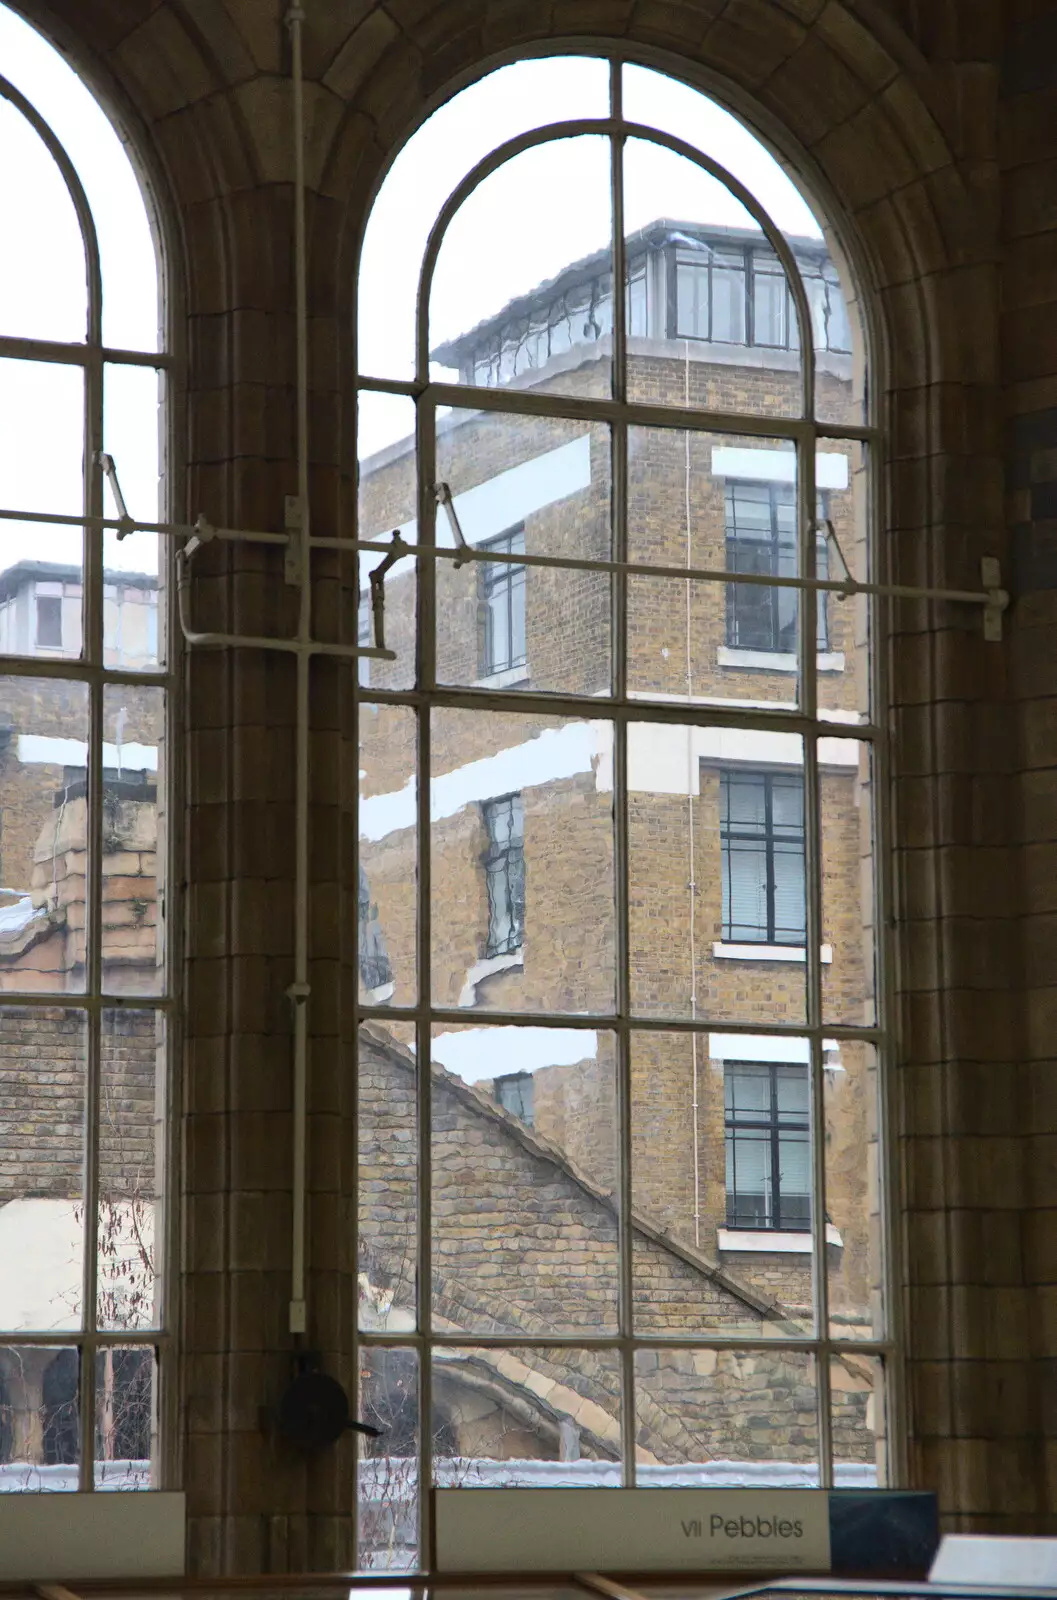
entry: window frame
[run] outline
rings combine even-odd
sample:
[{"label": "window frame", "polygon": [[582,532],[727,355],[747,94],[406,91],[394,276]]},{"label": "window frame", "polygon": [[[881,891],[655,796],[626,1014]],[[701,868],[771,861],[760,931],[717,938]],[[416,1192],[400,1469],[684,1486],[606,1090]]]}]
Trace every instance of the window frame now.
[{"label": "window frame", "polygon": [[[616,377],[612,396],[593,412],[591,402],[568,400],[555,391],[535,393],[527,386],[481,388],[439,380],[430,368],[429,296],[440,247],[457,209],[476,187],[512,156],[553,139],[580,133],[618,133],[623,125],[614,100],[609,118],[587,117],[520,135],[493,149],[455,185],[433,224],[419,279],[414,378],[385,377],[381,368],[356,374],[360,391],[406,394],[418,407],[419,497],[425,534],[435,526],[429,475],[434,456],[436,414],[440,407],[532,416],[604,417],[626,441],[626,429],[633,425],[744,434],[769,440],[781,436],[795,449],[798,467],[798,537],[801,579],[810,579],[815,570],[816,548],[813,516],[816,452],[820,441],[836,436],[872,446],[883,442],[882,430],[874,420],[879,413],[879,364],[873,360],[862,365],[861,420],[834,424],[814,409],[815,376],[824,368],[816,361],[810,307],[798,277],[795,284],[800,335],[798,345],[804,409],[800,416],[746,415],[693,406],[650,407],[627,398],[624,372]],[[853,737],[866,742],[881,758],[875,770],[882,803],[875,810],[874,891],[878,907],[886,903],[884,783],[883,776],[885,681],[877,628],[877,608],[869,601],[871,650],[867,671],[872,711],[847,731],[820,716],[817,697],[819,665],[815,645],[815,608],[810,606],[798,639],[799,704],[763,712],[757,703],[725,700],[714,716],[718,728],[762,729],[803,738],[805,795],[809,810],[805,831],[805,862],[808,867],[807,940],[802,956],[806,966],[807,1007],[803,1026],[796,1029],[808,1042],[813,1116],[823,1115],[824,1032],[844,1038],[854,1033],[875,1048],[883,1065],[891,1020],[882,946],[877,953],[877,980],[881,997],[876,1028],[825,1024],[822,1011],[821,882],[818,745],[824,737]],[[543,712],[561,715],[611,717],[615,728],[614,789],[618,805],[626,805],[627,730],[630,722],[647,721],[652,710],[661,720],[708,727],[710,714],[704,703],[682,702],[676,694],[658,696],[655,704],[648,692],[628,694],[626,663],[617,644],[612,702],[597,698],[588,705],[575,695],[513,695],[506,684],[473,686],[478,699],[468,703],[458,692],[436,684],[430,653],[434,587],[429,563],[422,563],[419,618],[419,676],[416,689],[405,697],[422,718],[417,746],[421,789],[419,848],[428,847],[429,718],[431,710],[472,703],[480,711]],[[878,1131],[882,1142],[880,1208],[882,1214],[884,1327],[876,1338],[845,1346],[827,1315],[824,1209],[815,1205],[812,1223],[813,1272],[815,1276],[815,1334],[801,1346],[817,1353],[820,1483],[833,1484],[833,1462],[828,1370],[831,1357],[842,1349],[877,1356],[885,1363],[888,1403],[889,1481],[897,1485],[905,1469],[905,1442],[898,1399],[898,1308],[894,1293],[894,1245],[887,1211],[892,1154],[887,1138],[888,1108],[883,1094],[878,1105]],[[433,1350],[466,1342],[467,1337],[432,1327],[430,1293],[426,1276],[429,1248],[423,1237],[417,1326],[423,1330],[405,1341],[421,1353],[420,1381],[424,1419],[429,1416],[430,1361]],[[625,1361],[625,1406],[622,1427],[622,1458],[626,1484],[636,1482],[634,1413],[627,1400],[633,1383],[634,1321],[629,1311],[616,1341],[577,1337],[577,1346],[616,1345]],[[705,73],[691,74],[688,66],[654,53],[608,45],[587,51],[607,58],[615,81],[623,62],[657,68],[718,99],[716,86]],[[625,994],[612,1015],[591,1019],[615,1028],[618,1035],[618,1096],[629,1094],[627,1042],[639,1027],[663,1028],[663,1022],[632,1014]],[[869,470],[867,491],[860,500],[865,538],[870,542],[869,573],[883,557],[875,542],[881,496],[875,473]],[[420,1052],[428,1049],[430,1022],[463,1022],[464,1016],[431,1000],[427,992],[416,1008]],[[729,185],[758,222],[789,274],[793,270],[786,243],[749,194],[734,182]],[[718,163],[675,136],[653,129],[647,136],[709,172],[726,177]],[[626,1155],[619,1226],[624,1273],[630,1274],[631,1194]],[[614,550],[626,551],[626,485],[614,484]],[[613,346],[619,363],[628,348],[625,305],[614,331]],[[679,1335],[680,1345],[716,1348],[721,1341],[712,1335]],[[531,1012],[481,1017],[498,1026],[530,1022]],[[824,1157],[813,1149],[813,1181],[825,1192]],[[429,1505],[425,1496],[419,1508],[424,1553],[428,1547]],[[618,895],[626,892],[627,858],[619,859],[626,842],[618,847]],[[624,257],[624,242],[614,229],[613,248],[618,280]],[[363,1345],[380,1347],[393,1341],[385,1335],[367,1332],[360,1335]],[[428,1428],[423,1427],[421,1470],[429,1470]],[[495,1347],[531,1342],[511,1335],[491,1339]],[[696,1037],[710,1030],[696,1011],[690,1025]],[[420,1126],[428,1128],[430,1086],[426,1084]],[[873,348],[870,308],[857,304],[868,315],[862,337]],[[422,1180],[420,1217],[428,1218],[427,1178]],[[429,904],[420,910],[419,926],[428,938]],[[777,1025],[755,1022],[750,1031],[777,1032]],[[384,1012],[363,1006],[360,1015],[384,1017]],[[804,170],[804,164],[787,151],[790,166]],[[632,1304],[630,1276],[625,1287],[625,1305]],[[614,188],[619,180],[620,159],[614,158]],[[423,951],[419,968],[425,983],[428,977]],[[629,137],[646,137],[646,131],[636,125]],[[626,579],[615,580],[618,594]]]},{"label": "window frame", "polygon": [[[811,1123],[809,1099],[805,1105],[802,1119],[783,1113],[779,1104],[778,1088],[779,1074],[801,1077],[809,1093],[809,1069],[805,1064],[730,1060],[724,1062],[724,1143],[726,1159],[726,1226],[729,1230],[779,1233],[786,1232],[804,1233],[810,1230],[811,1186],[806,1190],[807,1213],[787,1222],[782,1218],[782,1133],[803,1133],[808,1155],[807,1167],[810,1172]],[[767,1167],[770,1188],[762,1197],[769,1220],[748,1220],[737,1211],[738,1133],[765,1132],[768,1156]],[[766,1122],[739,1119],[737,1106],[732,1106],[728,1092],[739,1075],[767,1078],[768,1101]],[[735,1182],[731,1187],[732,1170]]]},{"label": "window frame", "polygon": [[[789,489],[795,520],[797,495],[795,486],[778,480],[724,479],[725,519],[725,559],[727,568],[733,573],[754,571],[753,567],[739,565],[741,550],[755,545],[770,550],[770,571],[775,575],[781,574],[783,550],[792,551],[794,570],[798,551],[795,528],[792,543],[783,542],[778,512],[781,503],[777,491]],[[726,644],[728,648],[757,651],[776,655],[795,654],[800,598],[799,592],[777,588],[763,590],[770,603],[770,643],[739,639],[738,609],[746,586],[731,581],[726,587]],[[768,490],[770,541],[738,536],[735,513],[732,533],[731,511],[738,492],[746,490]],[[829,573],[829,547],[825,529],[829,513],[829,491],[819,488],[816,497],[817,534],[815,556],[815,575],[824,579]],[[816,650],[824,654],[830,649],[828,599],[826,591],[819,591],[816,601]],[[782,642],[781,606],[783,594],[788,594],[793,611],[793,639],[791,644]]]},{"label": "window frame", "polygon": [[[776,860],[785,856],[801,860],[801,880],[806,881],[804,802],[804,780],[791,779],[791,774],[769,770],[756,771],[738,768],[720,770],[720,830],[721,867],[725,910],[722,917],[722,940],[734,944],[758,944],[776,947],[789,946],[802,949],[807,938],[807,897],[805,892],[803,927],[779,928],[777,917],[777,881]],[[733,902],[731,861],[737,852],[730,847],[739,845],[762,846],[765,863],[766,919],[762,929],[757,921],[754,931],[748,922],[737,922],[732,915]],[[734,782],[744,786],[752,781],[763,789],[764,809],[763,827],[754,829],[749,823],[730,821],[730,787]],[[801,820],[798,832],[781,833],[774,819],[774,797],[776,786],[801,795]],[[782,844],[798,844],[800,849],[780,850]]]},{"label": "window frame", "polygon": [[[506,562],[481,562],[478,575],[481,617],[479,670],[482,679],[528,667],[527,610],[527,567]],[[513,525],[501,533],[481,542],[479,548],[484,551],[492,550],[505,555],[522,554],[526,551],[524,522]],[[493,601],[499,595],[504,596],[509,657],[501,663],[496,659]],[[514,654],[515,624],[520,610],[520,633],[526,646],[520,656]]]},{"label": "window frame", "polygon": [[[87,284],[85,337],[77,340],[47,340],[0,332],[0,356],[35,362],[56,362],[83,372],[83,544],[79,585],[81,624],[78,650],[36,645],[35,630],[24,651],[0,652],[0,677],[85,685],[88,697],[88,735],[84,787],[88,802],[87,962],[83,991],[4,990],[2,1007],[57,1008],[82,1015],[86,1032],[85,1195],[100,1194],[100,1123],[105,1031],[108,1017],[150,1012],[164,1031],[157,1057],[156,1103],[161,1113],[154,1158],[162,1183],[153,1203],[158,1312],[152,1327],[108,1328],[99,1324],[100,1205],[84,1203],[81,1325],[59,1333],[0,1329],[0,1344],[11,1350],[75,1351],[78,1359],[77,1418],[79,1453],[76,1488],[81,1492],[103,1492],[94,1474],[102,1461],[97,1406],[100,1372],[107,1352],[149,1360],[152,1376],[150,1481],[123,1488],[172,1488],[180,1455],[174,1337],[178,1299],[178,1130],[174,1107],[173,1067],[180,1043],[182,916],[176,868],[182,846],[184,824],[177,805],[180,783],[182,641],[173,625],[174,553],[170,539],[158,535],[158,580],[154,612],[155,662],[137,669],[107,662],[104,521],[108,516],[101,454],[106,438],[105,377],[108,369],[148,369],[158,374],[159,462],[157,521],[170,519],[179,464],[176,406],[184,364],[173,337],[176,285],[161,206],[165,179],[86,74],[32,19],[22,19],[76,73],[129,152],[133,168],[150,168],[153,181],[137,185],[155,246],[159,317],[156,349],[113,347],[104,341],[102,315],[104,284],[93,212],[73,161],[46,120],[16,83],[0,74],[0,96],[25,117],[54,160],[74,206],[84,248]],[[160,988],[155,992],[129,993],[106,983],[102,944],[102,876],[104,804],[113,776],[104,763],[105,698],[108,688],[160,691],[164,703],[162,732],[166,753],[164,792],[158,787],[159,834],[158,869],[159,906],[164,905]],[[64,1499],[58,1493],[53,1506],[61,1517]]]}]

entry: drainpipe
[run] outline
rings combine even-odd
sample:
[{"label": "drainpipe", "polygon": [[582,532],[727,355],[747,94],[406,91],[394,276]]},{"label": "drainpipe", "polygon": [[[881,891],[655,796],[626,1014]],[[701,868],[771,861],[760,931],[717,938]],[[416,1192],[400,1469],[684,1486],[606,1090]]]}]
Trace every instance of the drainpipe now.
[{"label": "drainpipe", "polygon": [[[689,864],[689,948],[691,983],[690,1004],[692,1021],[697,1019],[695,807],[694,802],[695,772],[693,727],[687,726]],[[692,1059],[693,1218],[695,1247],[700,1248],[701,1230],[699,1129],[699,1036],[696,1031],[691,1034]],[[691,463],[690,431],[685,431],[684,478],[685,545],[687,570],[692,569],[691,492]],[[687,700],[691,703],[693,694],[692,629],[692,582],[688,577],[685,584],[685,614],[686,636],[685,671]],[[689,410],[689,340],[684,342],[684,407]]]}]

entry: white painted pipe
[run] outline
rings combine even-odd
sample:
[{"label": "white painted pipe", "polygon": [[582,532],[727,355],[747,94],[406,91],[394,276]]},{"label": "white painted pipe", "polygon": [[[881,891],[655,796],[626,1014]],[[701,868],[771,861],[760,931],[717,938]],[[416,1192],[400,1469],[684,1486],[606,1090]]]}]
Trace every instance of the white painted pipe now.
[{"label": "white painted pipe", "polygon": [[309,740],[311,630],[310,533],[308,435],[307,279],[302,39],[305,11],[301,0],[293,0],[285,16],[291,39],[294,158],[294,233],[296,324],[295,328],[298,492],[300,527],[298,649],[296,661],[295,808],[295,887],[294,982],[287,991],[294,1007],[293,1076],[291,1296],[289,1308],[289,1330],[296,1336],[307,1332],[306,1257],[308,1008],[311,991],[308,972]]}]

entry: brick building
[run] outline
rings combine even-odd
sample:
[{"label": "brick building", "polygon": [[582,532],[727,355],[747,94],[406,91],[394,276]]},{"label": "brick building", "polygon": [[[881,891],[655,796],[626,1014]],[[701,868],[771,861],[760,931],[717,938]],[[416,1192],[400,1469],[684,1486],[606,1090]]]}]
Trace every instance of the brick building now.
[{"label": "brick building", "polygon": [[[617,1187],[617,1093],[614,1036],[603,1028],[475,1028],[472,1013],[608,1013],[615,1005],[613,730],[603,699],[612,692],[610,575],[518,565],[518,554],[611,558],[611,431],[599,425],[465,409],[437,420],[437,478],[450,488],[458,531],[472,546],[510,558],[436,568],[437,682],[460,687],[537,690],[599,698],[598,719],[447,709],[431,716],[432,1003],[468,1013],[433,1033],[433,1062],[507,1114],[606,1196]],[[629,972],[634,1006],[658,1021],[632,1043],[632,1193],[637,1217],[662,1245],[670,1274],[692,1269],[788,1322],[812,1320],[808,1041],[722,1030],[722,1021],[805,1024],[803,758],[799,735],[645,721],[628,728]],[[798,409],[800,376],[791,299],[779,262],[759,233],[661,220],[628,240],[629,386],[647,404],[686,397],[728,412],[786,416]],[[796,544],[796,455],[790,444],[757,436],[696,433],[662,426],[629,430],[628,559],[669,567],[788,576],[802,570]],[[790,589],[634,576],[628,582],[628,694],[678,704],[795,707],[798,701],[798,599]],[[369,696],[404,684],[415,637],[415,572],[406,557],[386,579],[385,636],[398,661],[361,666],[361,976],[363,998],[400,1009],[416,999],[416,744],[408,712]],[[612,352],[608,254],[600,252],[432,353],[464,383],[603,394]],[[864,1155],[876,1142],[876,1081],[870,1046],[825,1040],[828,1281],[832,1319],[847,1333],[874,1336],[879,1271],[873,1191]],[[875,1021],[869,864],[871,835],[869,756],[854,738],[820,740],[825,1017],[837,1024]],[[824,244],[794,240],[820,346],[822,405],[834,421],[853,420],[858,388],[849,322]],[[825,594],[816,608],[821,717],[846,726],[868,716],[871,677],[857,604]],[[863,567],[859,445],[835,438],[818,455],[817,574]],[[406,437],[360,461],[361,535],[417,539],[415,441]],[[468,1234],[476,1208],[504,1234],[502,1199],[455,1200],[435,1170],[434,1227],[460,1296],[481,1283],[481,1265]],[[368,1298],[407,1281],[366,1207],[361,1235]],[[710,1421],[710,1457],[782,1462],[782,1427],[777,1419],[734,1444]],[[586,1225],[578,1251],[557,1226],[565,1250],[583,1274],[614,1272],[600,1224]],[[656,1331],[686,1326],[677,1295],[657,1288],[636,1255],[636,1292],[657,1306]],[[858,1433],[844,1458],[874,1463],[885,1442],[866,1427],[869,1361],[859,1371]],[[555,1249],[547,1200],[520,1227],[523,1252]],[[717,1031],[698,1035],[661,1032],[668,1019],[715,1017]],[[361,637],[371,637],[370,593],[361,596]],[[523,1423],[498,1450],[523,1453]],[[393,1048],[414,1034],[393,1018]],[[438,510],[438,541],[456,536]]]},{"label": "brick building", "polygon": [[[603,1012],[613,1007],[613,734],[602,707],[591,725],[549,716],[441,712],[432,723],[433,997],[438,1004],[476,1010]],[[799,737],[641,722],[629,731],[630,871],[633,886],[631,976],[636,1001],[654,1016],[804,1022],[802,762]],[[646,400],[689,387],[732,411],[795,410],[799,371],[784,277],[759,235],[664,221],[628,240],[631,380]],[[675,1236],[736,1257],[745,1273],[810,1291],[803,1267],[806,1191],[794,1173],[796,1136],[782,1142],[787,1194],[725,1196],[724,1127],[737,1092],[789,1095],[791,1125],[807,1115],[798,1097],[807,1064],[776,1058],[773,1041],[716,1034],[703,1040],[697,1193],[681,1062],[664,1093],[665,1057],[643,1039],[641,1199]],[[629,439],[629,559],[669,566],[780,574],[795,573],[795,453],[763,439],[649,428]],[[461,530],[471,544],[505,553],[610,557],[609,432],[601,427],[465,411],[438,423],[438,478],[450,485]],[[437,679],[460,686],[541,689],[603,697],[610,692],[610,576],[484,562],[437,567]],[[797,597],[789,590],[724,583],[686,585],[685,606],[659,604],[674,592],[670,579],[629,580],[629,692],[694,704],[797,704]],[[414,755],[406,713],[368,702],[362,728],[365,988],[404,1005],[414,989]],[[463,375],[548,387],[558,373],[564,393],[596,392],[610,355],[605,319],[606,269],[601,257],[577,265],[433,356]],[[872,941],[860,867],[869,843],[868,771],[857,741],[836,738],[821,744],[825,916],[822,937],[827,1017],[835,1023],[873,1021]],[[604,1037],[571,1063],[574,1039],[535,1033],[543,1054],[530,1070],[507,1072],[472,1058],[473,1033],[437,1040],[502,1097],[604,1181],[612,1181],[613,1068]],[[868,709],[868,671],[853,604],[829,594],[818,601],[818,657],[825,717],[851,724]],[[829,561],[858,560],[855,447],[836,439],[818,458],[820,575]],[[414,450],[406,439],[361,464],[361,525],[369,538],[395,525],[414,538]],[[824,352],[836,416],[855,407],[848,323],[825,248],[798,241],[799,260],[815,273],[818,330],[834,329]],[[847,1170],[848,1192],[834,1192],[834,1236],[848,1266],[844,1312],[870,1319],[864,1193]],[[868,1143],[861,1047],[829,1047],[833,1145]],[[414,625],[414,574],[406,569],[387,579],[386,639],[404,647],[394,668],[374,661],[360,671],[363,697],[405,672]],[[682,337],[680,317],[702,324],[717,260],[728,278],[724,325]],[[746,328],[765,261],[770,321]],[[740,1081],[722,1063],[739,1058],[749,1069]]]}]

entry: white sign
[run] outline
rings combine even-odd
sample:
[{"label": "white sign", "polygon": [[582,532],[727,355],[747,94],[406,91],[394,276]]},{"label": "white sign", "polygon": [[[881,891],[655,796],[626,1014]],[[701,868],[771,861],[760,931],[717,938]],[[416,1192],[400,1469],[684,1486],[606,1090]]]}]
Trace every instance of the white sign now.
[{"label": "white sign", "polygon": [[825,1491],[789,1489],[706,1490],[667,1488],[622,1489],[441,1489],[434,1491],[435,1562],[439,1572],[509,1571],[774,1570],[823,1572],[830,1568],[829,1497]]},{"label": "white sign", "polygon": [[143,1579],[181,1576],[185,1568],[185,1495],[177,1492],[98,1492],[90,1493],[15,1493],[0,1495],[0,1580],[112,1579],[129,1576],[130,1570]]},{"label": "white sign", "polygon": [[943,1539],[929,1574],[929,1582],[946,1585],[998,1586],[1004,1588],[1057,1588],[1057,1539],[970,1535],[947,1535]]}]

